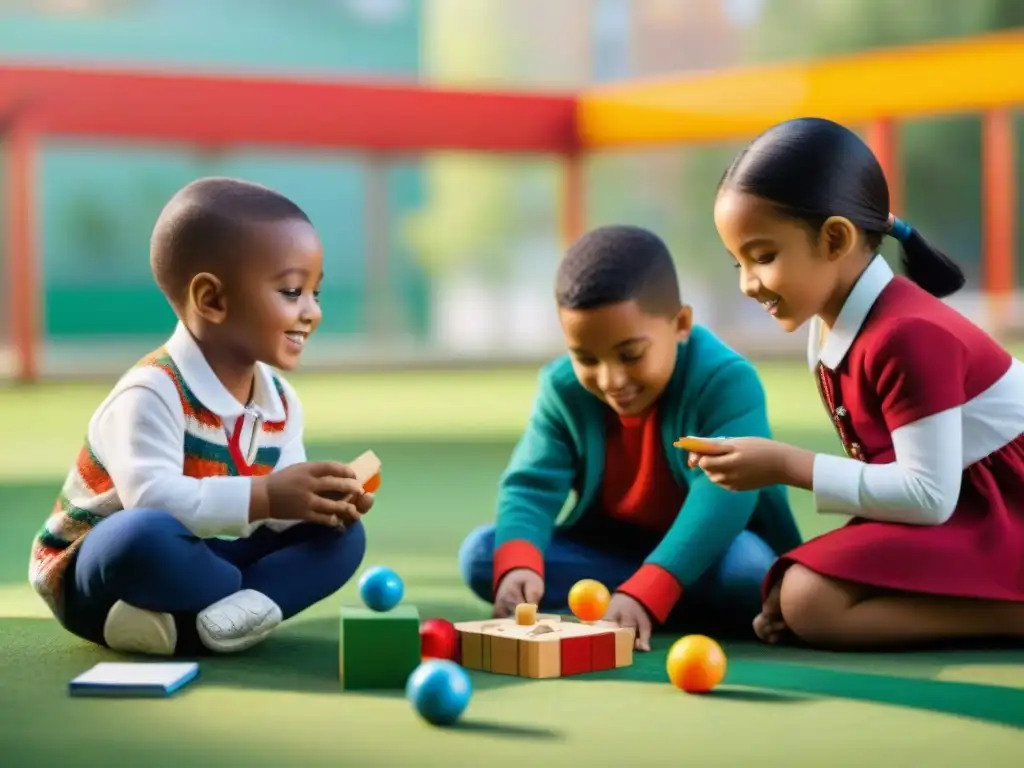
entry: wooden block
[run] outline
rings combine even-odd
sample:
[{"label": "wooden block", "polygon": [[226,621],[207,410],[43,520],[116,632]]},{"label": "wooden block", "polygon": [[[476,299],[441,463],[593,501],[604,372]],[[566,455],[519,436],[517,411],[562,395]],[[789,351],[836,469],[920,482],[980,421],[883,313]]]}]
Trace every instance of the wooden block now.
[{"label": "wooden block", "polygon": [[419,628],[420,618],[416,607],[401,603],[390,611],[381,613],[359,606],[346,606],[341,609],[339,645],[339,678],[345,690],[400,690],[404,688],[407,678],[421,661]]},{"label": "wooden block", "polygon": [[575,636],[563,636],[560,641],[561,665],[561,677],[585,673],[592,671],[592,650],[593,636],[585,634]]},{"label": "wooden block", "polygon": [[525,603],[516,605],[515,614],[516,625],[520,625],[529,626],[537,623],[537,608],[536,604]]},{"label": "wooden block", "polygon": [[599,671],[612,669],[616,668],[616,635],[612,632],[603,632],[594,636],[592,642],[591,671]]},{"label": "wooden block", "polygon": [[725,454],[728,449],[721,440],[709,439],[688,436],[677,439],[673,444],[676,447],[689,452],[694,453],[711,456]]},{"label": "wooden block", "polygon": [[593,623],[594,628],[604,631],[611,631],[615,636],[615,668],[631,666],[633,662],[634,646],[636,634],[635,628],[628,628],[620,627],[614,622],[601,621]]},{"label": "wooden block", "polygon": [[483,636],[477,632],[459,630],[460,642],[460,648],[461,662],[462,666],[468,669],[475,669],[479,670],[483,669],[482,662],[482,640]]},{"label": "wooden block", "polygon": [[362,486],[375,475],[381,471],[381,462],[372,450],[363,453],[349,464],[356,474],[356,479]]},{"label": "wooden block", "polygon": [[484,671],[491,671],[492,653],[491,655],[492,645],[492,636],[488,634],[481,634],[481,665],[480,669]]},{"label": "wooden block", "polygon": [[616,628],[613,633],[615,638],[615,668],[631,666],[633,662],[633,657],[635,638],[635,629],[631,628]]},{"label": "wooden block", "polygon": [[519,650],[520,640],[514,637],[491,636],[490,641],[490,671],[497,674],[519,675]]},{"label": "wooden block", "polygon": [[463,666],[467,668],[538,679],[568,676],[632,665],[635,630],[604,621],[589,623],[563,619],[560,615],[538,614],[534,625],[520,624],[516,618],[496,619],[456,623]]},{"label": "wooden block", "polygon": [[604,635],[614,639],[615,624],[593,625],[572,621],[563,621],[561,616],[540,614],[537,623],[530,625],[519,625],[514,618],[461,622],[454,624],[460,635],[460,645],[463,666],[467,668],[538,679],[585,673],[594,670],[594,654],[597,653],[599,669],[615,655],[610,650],[611,639],[605,639],[603,648],[595,652],[592,644],[594,637]]},{"label": "wooden block", "polygon": [[468,669],[476,669],[484,671],[490,671],[491,661],[491,637],[494,633],[503,631],[507,628],[514,625],[514,621],[507,619],[492,619],[483,621],[457,622],[454,626],[461,636],[460,645],[461,665]]},{"label": "wooden block", "polygon": [[559,636],[553,633],[548,636],[538,636],[530,640],[520,640],[519,645],[519,676],[537,679],[557,678],[561,676],[561,645]]},{"label": "wooden block", "polygon": [[[366,486],[369,480],[379,474],[381,469],[381,462],[373,451],[367,451],[348,464],[356,474],[356,479],[361,485]],[[343,494],[333,491],[325,491],[320,494],[325,498],[333,500],[348,500],[352,498],[352,494]]]}]

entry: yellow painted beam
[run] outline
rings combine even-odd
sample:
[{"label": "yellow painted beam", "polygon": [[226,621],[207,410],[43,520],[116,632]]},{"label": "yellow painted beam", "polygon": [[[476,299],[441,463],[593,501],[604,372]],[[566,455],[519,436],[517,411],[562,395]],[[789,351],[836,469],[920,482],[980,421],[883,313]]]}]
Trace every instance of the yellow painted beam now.
[{"label": "yellow painted beam", "polygon": [[590,149],[747,139],[777,122],[801,116],[818,116],[853,125],[887,117],[904,118],[972,112],[1024,102],[1024,31],[1016,31],[805,62],[746,67],[701,74],[632,81],[587,89],[579,96],[578,125],[583,146]]}]

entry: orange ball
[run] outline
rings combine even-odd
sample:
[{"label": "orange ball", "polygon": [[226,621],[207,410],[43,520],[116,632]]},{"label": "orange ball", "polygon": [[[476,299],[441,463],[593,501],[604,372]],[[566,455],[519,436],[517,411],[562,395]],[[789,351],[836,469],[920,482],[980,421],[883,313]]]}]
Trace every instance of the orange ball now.
[{"label": "orange ball", "polygon": [[601,620],[605,615],[611,598],[609,590],[601,583],[592,579],[585,579],[576,583],[571,589],[568,596],[568,602],[571,612],[580,620],[586,622],[593,622]]},{"label": "orange ball", "polygon": [[369,493],[376,493],[381,485],[381,474],[377,473],[367,480],[363,487],[364,492]]},{"label": "orange ball", "polygon": [[702,635],[688,635],[676,641],[667,654],[666,667],[669,678],[673,685],[688,693],[702,693],[709,692],[719,684],[725,676],[727,664],[725,653],[719,644],[710,638]]}]

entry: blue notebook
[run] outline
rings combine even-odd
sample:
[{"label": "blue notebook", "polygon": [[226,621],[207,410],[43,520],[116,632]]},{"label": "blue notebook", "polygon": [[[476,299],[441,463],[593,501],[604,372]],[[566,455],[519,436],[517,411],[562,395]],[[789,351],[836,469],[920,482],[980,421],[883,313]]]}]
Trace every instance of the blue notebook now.
[{"label": "blue notebook", "polygon": [[193,680],[198,675],[198,664],[194,662],[146,662],[128,663],[102,662],[72,680],[69,685],[69,693],[74,696],[141,697],[161,697],[171,695]]}]

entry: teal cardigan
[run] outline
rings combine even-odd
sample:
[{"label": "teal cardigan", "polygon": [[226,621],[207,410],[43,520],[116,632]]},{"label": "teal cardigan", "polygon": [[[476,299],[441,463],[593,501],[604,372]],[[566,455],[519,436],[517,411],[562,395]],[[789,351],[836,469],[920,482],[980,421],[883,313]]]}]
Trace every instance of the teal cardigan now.
[{"label": "teal cardigan", "polygon": [[[749,528],[780,554],[798,545],[801,539],[784,487],[774,486],[752,491],[732,492],[712,483],[701,470],[687,467],[687,453],[672,445],[680,436],[771,437],[763,386],[753,365],[705,328],[695,325],[687,341],[680,343],[673,373],[659,400],[662,444],[675,480],[689,492],[673,525],[645,561],[672,574],[685,590],[722,556],[739,533]],[[608,407],[579,384],[567,354],[542,368],[539,378],[539,390],[524,432],[499,483],[495,547],[514,541],[530,542],[543,554],[556,528],[568,530],[584,516],[599,510],[605,458],[605,421]],[[556,522],[573,492],[577,498],[563,521]]]}]

